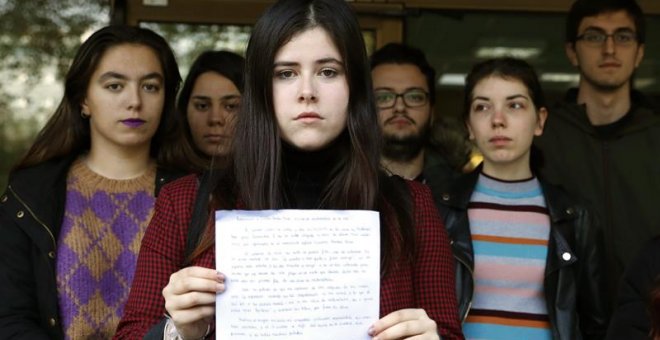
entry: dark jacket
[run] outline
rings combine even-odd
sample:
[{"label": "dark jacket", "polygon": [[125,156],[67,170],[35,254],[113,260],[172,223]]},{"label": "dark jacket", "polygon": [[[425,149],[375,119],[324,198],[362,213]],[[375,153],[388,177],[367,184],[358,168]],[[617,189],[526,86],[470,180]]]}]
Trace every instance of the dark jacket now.
[{"label": "dark jacket", "polygon": [[615,340],[619,339],[634,340],[649,339],[651,324],[649,316],[649,311],[651,304],[651,294],[652,290],[660,288],[660,236],[648,242],[637,256],[626,269],[620,288],[618,299],[608,330],[607,339]]},{"label": "dark jacket", "polygon": [[[7,190],[0,198],[0,339],[63,339],[63,333],[60,322],[56,281],[56,264],[55,260],[58,236],[63,219],[68,171],[75,157],[54,160],[17,171],[10,176]],[[156,177],[156,193],[162,185],[177,176],[173,174],[166,174],[159,170]]]},{"label": "dark jacket", "polygon": [[[603,338],[607,326],[608,306],[605,300],[602,277],[601,250],[598,232],[590,215],[585,209],[573,203],[563,192],[540,180],[551,222],[548,256],[546,263],[544,284],[546,301],[553,338],[572,340],[584,338]],[[456,265],[456,285],[459,315],[464,320],[470,309],[473,293],[474,254],[467,211],[469,202],[481,170],[480,166],[477,170],[463,176],[453,183],[448,190],[443,193],[439,203],[441,215],[449,234]]]},{"label": "dark jacket", "polygon": [[544,162],[539,174],[549,182],[562,187],[575,197],[583,198],[584,202],[599,219],[605,239],[609,289],[614,296],[623,270],[644,243],[660,233],[660,210],[657,205],[660,200],[660,158],[656,156],[660,150],[660,114],[654,110],[651,103],[638,92],[631,93],[632,109],[608,133],[602,133],[590,123],[585,106],[576,104],[577,91],[572,90],[565,101],[551,108],[542,136],[535,139],[535,144],[543,152]]}]

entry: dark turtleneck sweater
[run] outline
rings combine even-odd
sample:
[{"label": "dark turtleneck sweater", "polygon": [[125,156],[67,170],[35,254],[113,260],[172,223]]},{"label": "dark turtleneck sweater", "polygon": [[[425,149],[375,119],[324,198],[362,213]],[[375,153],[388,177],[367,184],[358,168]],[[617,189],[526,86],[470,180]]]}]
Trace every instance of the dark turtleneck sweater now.
[{"label": "dark turtleneck sweater", "polygon": [[316,209],[325,207],[326,204],[322,203],[322,197],[324,194],[324,190],[332,176],[338,169],[340,165],[341,154],[343,147],[337,140],[321,150],[313,151],[302,151],[284,142],[282,143],[283,159],[283,167],[287,197],[289,202],[288,206],[292,208],[303,209]]}]

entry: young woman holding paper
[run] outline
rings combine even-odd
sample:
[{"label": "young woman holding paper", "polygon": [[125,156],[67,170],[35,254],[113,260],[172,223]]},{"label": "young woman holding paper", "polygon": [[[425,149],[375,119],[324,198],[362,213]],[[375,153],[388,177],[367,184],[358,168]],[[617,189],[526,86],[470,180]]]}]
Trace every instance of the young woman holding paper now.
[{"label": "young woman holding paper", "polygon": [[[344,0],[281,0],[268,9],[256,24],[248,46],[245,90],[236,130],[232,171],[211,179],[211,199],[206,214],[219,209],[358,209],[379,211],[381,223],[381,272],[380,319],[363,332],[376,339],[449,339],[462,337],[456,308],[452,259],[447,236],[428,189],[424,186],[388,176],[379,168],[380,134],[372,93],[369,68],[361,33],[355,15]],[[189,227],[198,186],[202,191],[208,186],[194,177],[187,177],[165,188],[158,201],[155,215],[144,239],[128,304],[116,338],[142,338],[146,332],[159,338],[180,336],[185,339],[198,339],[214,334],[215,299],[225,289],[223,273],[215,272],[214,231],[212,220],[206,218],[201,225],[192,224],[192,228],[201,227],[200,238],[191,254],[186,256],[186,241],[191,233]]]}]

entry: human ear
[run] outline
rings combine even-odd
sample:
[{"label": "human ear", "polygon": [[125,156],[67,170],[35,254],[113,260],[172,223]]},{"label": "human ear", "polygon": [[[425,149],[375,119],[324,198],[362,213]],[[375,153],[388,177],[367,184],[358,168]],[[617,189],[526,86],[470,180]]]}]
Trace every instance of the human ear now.
[{"label": "human ear", "polygon": [[635,63],[635,68],[637,68],[641,62],[643,58],[645,50],[645,46],[644,44],[640,44],[638,47],[637,52]]},{"label": "human ear", "polygon": [[81,110],[80,114],[82,115],[86,115],[87,117],[91,116],[91,112],[89,107],[87,103],[87,99],[85,98],[81,104]]},{"label": "human ear", "polygon": [[573,66],[578,67],[579,63],[575,49],[575,43],[571,42],[567,42],[565,45],[565,52],[567,56],[567,57]]},{"label": "human ear", "polygon": [[542,135],[545,124],[546,121],[548,116],[548,112],[546,108],[542,107],[538,110],[537,115],[537,126],[534,132],[534,136],[538,136]]}]

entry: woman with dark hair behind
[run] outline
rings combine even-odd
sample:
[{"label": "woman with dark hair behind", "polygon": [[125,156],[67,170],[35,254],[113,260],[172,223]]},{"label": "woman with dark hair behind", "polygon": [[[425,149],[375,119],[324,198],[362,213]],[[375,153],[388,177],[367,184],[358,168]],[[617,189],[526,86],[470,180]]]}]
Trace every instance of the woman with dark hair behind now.
[{"label": "woman with dark hair behind", "polygon": [[469,135],[483,156],[483,163],[474,171],[455,181],[439,203],[440,211],[451,239],[456,264],[457,296],[466,338],[560,339],[603,338],[607,322],[607,304],[603,293],[601,240],[590,214],[562,191],[535,177],[533,137],[542,134],[547,112],[540,84],[532,67],[524,61],[511,58],[490,59],[475,65],[466,78],[463,116]]},{"label": "woman with dark hair behind", "polygon": [[656,237],[647,243],[628,266],[625,271],[620,284],[615,309],[608,330],[607,339],[631,339],[652,339],[656,340],[660,339],[660,237]]},{"label": "woman with dark hair behind", "polygon": [[194,250],[187,257],[186,244],[194,199],[198,189],[203,190],[196,176],[189,176],[167,186],[159,198],[157,211],[144,239],[127,308],[118,330],[117,339],[140,339],[148,332],[155,337],[195,339],[207,336],[214,337],[216,295],[224,291],[224,275],[215,271],[214,226],[210,212],[221,209],[355,209],[380,211],[381,243],[380,319],[363,333],[382,340],[414,337],[419,339],[462,338],[456,311],[451,255],[447,238],[428,188],[416,183],[388,177],[379,167],[380,134],[371,86],[370,74],[363,40],[356,16],[344,0],[280,0],[267,10],[255,25],[246,53],[246,80],[241,112],[237,121],[232,173],[218,176],[219,180],[211,185],[212,197],[205,211],[209,218],[192,228],[201,228]]},{"label": "woman with dark hair behind", "polygon": [[233,135],[235,119],[240,107],[241,97],[243,90],[243,83],[245,59],[239,55],[228,51],[206,51],[199,55],[193,63],[185,80],[177,102],[177,108],[180,119],[184,124],[185,135],[190,144],[193,145],[197,156],[204,161],[200,170],[207,169],[213,156],[224,158],[229,152]]},{"label": "woman with dark hair behind", "polygon": [[41,131],[25,156],[11,172],[7,189],[0,202],[0,325],[2,338],[53,339],[110,338],[122,314],[133,274],[140,242],[151,217],[158,188],[172,178],[185,158],[181,145],[173,137],[176,133],[175,97],[181,80],[173,53],[165,40],[150,30],[125,26],[109,26],[96,31],[80,47],[66,76],[64,95],[58,108]]}]

